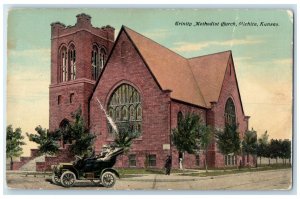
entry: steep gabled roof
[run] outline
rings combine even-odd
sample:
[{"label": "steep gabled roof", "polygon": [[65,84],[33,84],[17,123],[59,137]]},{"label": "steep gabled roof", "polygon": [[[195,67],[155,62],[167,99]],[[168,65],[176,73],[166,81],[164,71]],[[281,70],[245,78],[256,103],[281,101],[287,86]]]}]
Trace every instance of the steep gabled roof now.
[{"label": "steep gabled roof", "polygon": [[206,102],[207,103],[214,102],[218,101],[222,86],[228,62],[231,56],[231,51],[227,51],[198,57],[188,59],[189,63],[194,74],[198,78],[195,78],[198,85],[201,90]]},{"label": "steep gabled roof", "polygon": [[142,35],[124,26],[124,29],[127,34],[140,53],[150,70],[153,74],[158,82],[160,86],[163,90],[172,90],[171,94],[171,98],[203,107],[208,107],[200,90],[189,64],[189,61],[183,57]]},{"label": "steep gabled roof", "polygon": [[[121,35],[123,31],[127,34],[130,39],[150,71],[158,85],[163,90],[171,90],[171,98],[177,100],[205,108],[211,108],[210,102],[217,102],[220,94],[228,62],[231,55],[231,51],[227,51],[214,54],[187,59],[150,39],[124,26],[123,25],[102,72],[100,75],[94,88],[95,91],[112,53],[118,41],[119,36]],[[91,100],[94,91],[90,97]]]}]

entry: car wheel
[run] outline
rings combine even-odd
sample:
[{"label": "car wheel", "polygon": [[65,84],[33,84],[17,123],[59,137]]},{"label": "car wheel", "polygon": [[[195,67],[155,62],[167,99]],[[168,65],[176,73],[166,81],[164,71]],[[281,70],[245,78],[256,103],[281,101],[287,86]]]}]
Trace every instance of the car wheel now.
[{"label": "car wheel", "polygon": [[76,180],[76,177],[74,173],[70,171],[65,171],[67,172],[64,172],[61,176],[60,180],[62,185],[65,187],[69,187],[73,186]]},{"label": "car wheel", "polygon": [[61,182],[59,177],[53,173],[52,176],[52,182],[57,185],[60,185],[60,181]]},{"label": "car wheel", "polygon": [[103,186],[107,187],[108,188],[113,187],[116,181],[116,178],[114,173],[108,171],[108,172],[103,173],[101,177],[101,179]]}]

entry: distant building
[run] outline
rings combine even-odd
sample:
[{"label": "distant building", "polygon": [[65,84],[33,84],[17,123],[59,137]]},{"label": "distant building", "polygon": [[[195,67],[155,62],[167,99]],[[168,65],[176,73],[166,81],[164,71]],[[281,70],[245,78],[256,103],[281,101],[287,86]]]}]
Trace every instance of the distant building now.
[{"label": "distant building", "polygon": [[[147,165],[155,167],[162,168],[167,154],[171,152],[173,160],[173,167],[179,167],[179,161],[177,161],[181,155],[171,143],[170,137],[172,129],[177,126],[177,118],[189,112],[193,112],[199,115],[205,123],[217,128],[224,128],[225,123],[237,123],[241,138],[248,127],[248,121],[249,117],[245,115],[242,104],[231,51],[222,52],[191,58],[185,58],[165,47],[123,25],[115,41],[114,28],[110,26],[98,28],[92,26],[90,16],[85,14],[78,14],[76,26],[66,26],[59,22],[51,23],[51,73],[50,96],[50,116],[49,120],[50,130],[66,126],[71,119],[69,114],[81,106],[84,117],[91,131],[97,135],[95,146],[96,151],[100,151],[102,145],[112,142],[112,130],[97,100],[101,102],[106,111],[113,119],[117,125],[121,126],[124,121],[130,120],[135,126],[136,130],[141,132],[140,138],[136,139],[128,155],[116,164],[122,166],[144,167],[146,156],[150,157]],[[244,158],[231,155],[225,157],[219,153],[215,143],[209,148],[208,161],[209,166],[214,167],[232,166],[240,163],[240,160],[244,162]],[[203,167],[204,157],[202,153],[197,155],[186,154],[184,166],[191,168]]]}]

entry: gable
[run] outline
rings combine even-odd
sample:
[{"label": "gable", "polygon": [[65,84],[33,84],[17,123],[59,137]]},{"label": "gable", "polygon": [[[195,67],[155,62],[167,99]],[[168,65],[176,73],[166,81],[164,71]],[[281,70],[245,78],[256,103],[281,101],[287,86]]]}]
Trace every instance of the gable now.
[{"label": "gable", "polygon": [[[229,94],[230,96],[234,98],[234,100],[235,106],[239,108],[240,109],[236,111],[240,111],[243,116],[244,114],[243,106],[242,102],[239,89],[235,68],[233,60],[232,55],[230,55],[226,69],[223,82],[222,81],[222,85],[219,98],[218,101],[220,101],[223,94],[228,97],[228,95]],[[230,92],[227,94],[226,93],[226,92]]]},{"label": "gable", "polygon": [[200,90],[195,80],[194,75],[191,70],[188,62],[186,59],[172,51],[130,29],[126,27],[124,29],[140,53],[149,69],[155,77],[163,90],[171,90],[171,98],[203,107],[207,107],[207,106]]},{"label": "gable", "polygon": [[203,94],[203,95],[208,106],[210,106],[210,102],[217,102],[219,98],[228,62],[231,55],[231,51],[227,51],[219,53],[192,58],[188,60],[190,64],[191,68],[193,72],[196,77],[196,81]]},{"label": "gable", "polygon": [[181,56],[167,48],[136,32],[124,26],[123,25],[115,42],[106,64],[96,84],[94,89],[96,89],[98,83],[105,70],[107,64],[110,60],[111,55],[115,53],[115,49],[116,45],[120,45],[119,39],[121,34],[126,34],[128,40],[135,49],[147,68],[153,78],[161,90],[171,90],[170,97],[172,99],[206,108],[211,108],[210,102],[218,102],[222,87],[227,66],[231,56],[231,51],[228,51],[187,59]]}]

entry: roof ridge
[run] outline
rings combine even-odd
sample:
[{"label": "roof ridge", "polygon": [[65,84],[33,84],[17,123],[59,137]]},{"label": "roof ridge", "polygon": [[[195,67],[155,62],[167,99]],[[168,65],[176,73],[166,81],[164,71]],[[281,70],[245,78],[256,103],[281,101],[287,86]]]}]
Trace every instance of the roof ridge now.
[{"label": "roof ridge", "polygon": [[227,51],[222,51],[214,53],[203,55],[193,57],[189,58],[187,58],[187,60],[196,59],[197,58],[209,56],[214,55],[225,53],[230,52],[228,53],[232,53],[232,51],[230,50],[225,50]]},{"label": "roof ridge", "polygon": [[169,48],[161,44],[146,36],[141,34],[141,33],[138,32],[124,25],[121,25],[125,28],[123,29],[128,29],[145,38],[148,39],[154,43],[155,43],[167,50],[174,54],[175,54],[180,57],[187,60],[189,59],[179,54],[174,51],[173,51]]}]

